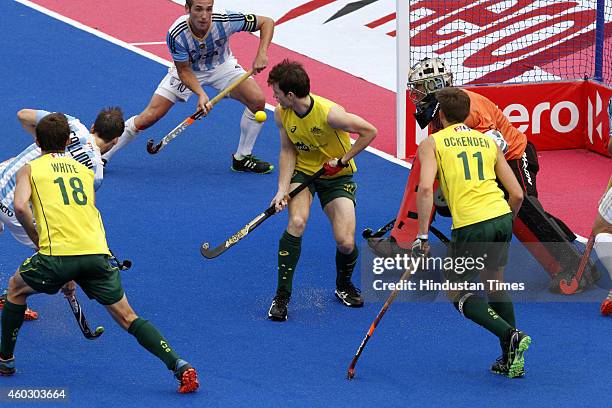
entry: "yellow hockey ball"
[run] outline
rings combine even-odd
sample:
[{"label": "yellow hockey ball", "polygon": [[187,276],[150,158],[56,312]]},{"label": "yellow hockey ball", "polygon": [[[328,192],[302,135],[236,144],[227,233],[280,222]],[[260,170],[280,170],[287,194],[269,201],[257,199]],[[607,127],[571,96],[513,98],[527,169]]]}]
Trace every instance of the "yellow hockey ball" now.
[{"label": "yellow hockey ball", "polygon": [[257,111],[255,114],[255,120],[260,123],[266,121],[267,117],[267,115],[265,111]]}]

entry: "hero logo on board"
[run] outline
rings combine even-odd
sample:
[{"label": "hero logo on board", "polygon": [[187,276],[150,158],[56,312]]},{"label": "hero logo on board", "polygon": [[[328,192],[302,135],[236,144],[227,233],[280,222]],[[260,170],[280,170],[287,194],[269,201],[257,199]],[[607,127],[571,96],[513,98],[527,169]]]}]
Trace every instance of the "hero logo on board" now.
[{"label": "hero logo on board", "polygon": [[559,133],[569,133],[576,129],[579,123],[580,113],[578,106],[573,101],[563,100],[553,104],[547,101],[541,102],[536,105],[530,111],[525,105],[518,103],[513,103],[505,107],[503,111],[508,118],[521,132],[525,132],[529,131],[532,135],[537,135],[541,133],[545,119],[555,131]]}]

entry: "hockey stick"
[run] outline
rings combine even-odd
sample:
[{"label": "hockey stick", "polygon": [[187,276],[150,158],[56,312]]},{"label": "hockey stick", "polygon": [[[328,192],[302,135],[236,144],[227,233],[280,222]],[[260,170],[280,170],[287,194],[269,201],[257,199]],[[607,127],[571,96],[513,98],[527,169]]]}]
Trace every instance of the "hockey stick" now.
[{"label": "hockey stick", "polygon": [[[388,231],[392,230],[395,223],[396,219],[393,219],[383,226],[379,228],[376,232],[373,232],[371,228],[367,228],[363,230],[362,235],[363,239],[379,238],[385,235]],[[447,238],[442,232],[432,225],[430,225],[430,231],[442,242],[446,244],[451,241]]]},{"label": "hockey stick", "polygon": [[[208,242],[203,243],[200,248],[200,252],[205,258],[210,259],[217,257],[245,237],[267,219],[276,213],[275,205],[272,205],[252,220],[240,230],[229,238],[223,243],[211,250]],[[289,193],[289,198],[292,198],[306,188],[320,176],[324,174],[325,170],[326,169],[322,168],[321,169],[306,179],[303,183],[299,185]]]},{"label": "hockey stick", "polygon": [[75,295],[66,298],[70,305],[71,309],[84,336],[89,340],[93,340],[97,338],[103,334],[104,330],[103,326],[98,326],[94,332],[91,331],[86,320],[81,307]]},{"label": "hockey stick", "polygon": [[[347,378],[350,380],[354,378],[354,374],[356,364],[366,345],[380,321],[386,312],[397,296],[400,289],[400,285],[398,284],[389,296],[385,303],[372,323],[369,329],[361,343],[348,368],[347,374]],[[407,279],[408,275],[412,274],[412,269],[408,268],[402,275],[398,283],[400,283]]]},{"label": "hockey stick", "polygon": [[363,229],[362,236],[365,239],[376,238],[380,238],[393,228],[396,219],[395,218],[383,226],[381,227],[375,232],[370,228]]},{"label": "hockey stick", "polygon": [[588,240],[586,247],[581,259],[578,269],[576,273],[572,279],[568,281],[562,279],[559,284],[560,292],[566,295],[573,294],[578,290],[580,281],[585,271],[590,259],[590,254],[593,248],[595,239],[595,236],[592,232]]},{"label": "hockey stick", "polygon": [[[198,119],[202,117],[204,112],[199,110],[182,122],[169,133],[165,136],[154,146],[154,139],[149,139],[147,142],[147,151],[151,154],[156,154],[167,144],[175,138]],[[253,71],[252,69],[243,74],[243,75],[225,89],[220,92],[210,101],[211,105],[214,105],[228,94],[242,82],[252,75]]]}]

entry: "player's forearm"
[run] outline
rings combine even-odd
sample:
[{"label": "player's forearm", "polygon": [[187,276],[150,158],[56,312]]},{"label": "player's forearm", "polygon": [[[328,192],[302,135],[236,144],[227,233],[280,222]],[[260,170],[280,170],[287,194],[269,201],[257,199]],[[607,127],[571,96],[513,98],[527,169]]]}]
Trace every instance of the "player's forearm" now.
[{"label": "player's forearm", "polygon": [[19,204],[15,205],[15,215],[17,219],[20,223],[33,243],[38,247],[38,235],[35,227],[33,221],[33,215],[30,208],[28,203],[24,204]]},{"label": "player's forearm", "polygon": [[377,130],[374,128],[362,131],[357,139],[353,144],[351,148],[341,159],[343,163],[346,163],[353,158],[371,144],[377,134]]},{"label": "player's forearm", "polygon": [[296,158],[297,156],[296,152],[292,149],[286,149],[282,148],[280,153],[279,160],[279,168],[278,191],[281,192],[288,193],[289,187],[293,173],[295,169]]},{"label": "player's forearm", "polygon": [[424,235],[428,234],[429,228],[429,220],[431,216],[431,212],[433,208],[433,186],[426,186],[424,187],[420,186],[417,195],[417,203],[418,223],[419,227],[418,232],[419,235]]},{"label": "player's forearm", "polygon": [[516,217],[517,216],[520,209],[523,201],[523,197],[522,190],[521,190],[520,194],[510,194],[508,201],[508,203],[512,211],[514,217]]},{"label": "player's forearm", "polygon": [[30,134],[35,137],[36,120],[36,111],[32,109],[21,109],[17,114],[19,120],[23,128]]},{"label": "player's forearm", "polygon": [[259,18],[261,22],[259,27],[260,37],[258,52],[258,54],[263,56],[267,55],[267,51],[273,37],[275,23],[272,19],[268,17],[264,17],[260,16]]},{"label": "player's forearm", "polygon": [[179,68],[177,64],[177,69],[178,75],[182,83],[188,87],[192,92],[198,96],[205,94],[203,89],[196,76],[191,69],[185,68]]}]

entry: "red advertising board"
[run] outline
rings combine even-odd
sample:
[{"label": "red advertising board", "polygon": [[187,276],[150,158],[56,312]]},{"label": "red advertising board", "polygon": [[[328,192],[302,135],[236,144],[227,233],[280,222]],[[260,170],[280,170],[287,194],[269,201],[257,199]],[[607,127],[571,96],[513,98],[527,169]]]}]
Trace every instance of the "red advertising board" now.
[{"label": "red advertising board", "polygon": [[[485,86],[473,86],[467,88],[487,97],[497,105],[517,128],[526,134],[529,140],[533,142],[539,150],[553,150],[586,148],[608,156],[607,147],[610,131],[610,120],[608,114],[608,108],[612,94],[612,88],[590,81],[564,81],[544,83]],[[413,104],[408,103],[407,148],[408,156],[413,155],[416,148],[416,125],[412,115]]]}]

